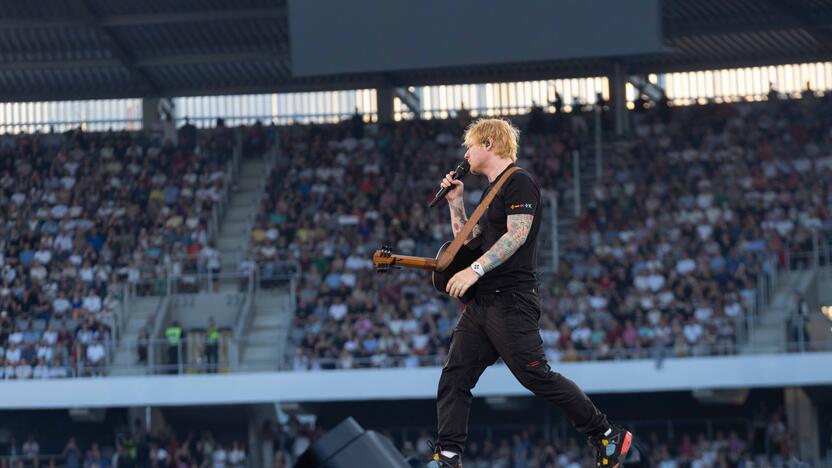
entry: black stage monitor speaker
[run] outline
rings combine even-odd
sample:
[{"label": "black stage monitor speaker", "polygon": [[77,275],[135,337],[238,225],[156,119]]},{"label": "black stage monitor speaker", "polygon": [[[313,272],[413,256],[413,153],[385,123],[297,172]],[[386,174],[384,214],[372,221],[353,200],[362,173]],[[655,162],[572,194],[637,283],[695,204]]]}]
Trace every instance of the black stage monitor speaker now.
[{"label": "black stage monitor speaker", "polygon": [[351,416],[342,422],[309,447],[298,459],[295,468],[411,468],[389,439],[373,431],[365,431]]}]

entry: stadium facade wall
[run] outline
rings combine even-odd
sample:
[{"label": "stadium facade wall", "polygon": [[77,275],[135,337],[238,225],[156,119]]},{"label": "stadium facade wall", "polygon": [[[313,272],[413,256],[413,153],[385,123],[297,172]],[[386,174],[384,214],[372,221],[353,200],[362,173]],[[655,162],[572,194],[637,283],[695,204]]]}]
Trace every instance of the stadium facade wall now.
[{"label": "stadium facade wall", "polygon": [[[378,369],[305,372],[275,372],[174,376],[142,376],[126,377],[7,381],[0,383],[0,409],[98,407],[239,404],[287,402],[434,399],[440,368],[418,368],[413,369]],[[576,363],[558,363],[557,370],[574,380],[589,393],[624,393],[731,388],[755,388],[823,385],[832,384],[832,353],[812,353],[672,359],[664,359],[659,366],[655,360]],[[529,395],[504,366],[494,366],[485,372],[474,391],[476,397]]]}]

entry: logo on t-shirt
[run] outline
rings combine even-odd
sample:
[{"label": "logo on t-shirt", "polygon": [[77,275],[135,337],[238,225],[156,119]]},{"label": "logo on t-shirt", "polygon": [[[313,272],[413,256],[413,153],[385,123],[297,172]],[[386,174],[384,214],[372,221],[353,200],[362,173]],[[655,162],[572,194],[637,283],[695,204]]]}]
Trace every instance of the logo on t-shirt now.
[{"label": "logo on t-shirt", "polygon": [[508,207],[511,209],[526,208],[531,209],[533,208],[533,204],[529,203],[524,203],[526,204],[512,204]]}]

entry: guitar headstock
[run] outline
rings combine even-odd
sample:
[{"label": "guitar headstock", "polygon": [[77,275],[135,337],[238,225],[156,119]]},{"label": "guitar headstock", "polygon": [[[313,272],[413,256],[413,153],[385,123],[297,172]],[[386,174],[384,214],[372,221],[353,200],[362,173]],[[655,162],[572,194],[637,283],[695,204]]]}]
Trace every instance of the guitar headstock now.
[{"label": "guitar headstock", "polygon": [[393,256],[391,246],[384,245],[373,254],[373,264],[378,273],[383,273],[388,272],[391,268],[395,267],[396,260]]}]

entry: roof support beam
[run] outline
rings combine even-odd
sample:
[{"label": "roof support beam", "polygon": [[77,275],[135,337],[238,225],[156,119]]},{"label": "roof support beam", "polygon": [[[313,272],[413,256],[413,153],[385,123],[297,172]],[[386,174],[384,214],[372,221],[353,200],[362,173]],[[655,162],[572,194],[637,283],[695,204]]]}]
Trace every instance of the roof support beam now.
[{"label": "roof support beam", "polygon": [[665,95],[665,90],[657,85],[652,83],[642,75],[629,75],[627,81],[637,89],[641,93],[646,95],[654,102],[660,101]]},{"label": "roof support beam", "polygon": [[[277,8],[252,8],[248,9],[215,10],[155,13],[100,16],[98,23],[104,28],[114,27],[154,25],[219,21],[273,19],[283,20],[287,17],[285,10]],[[0,19],[0,29],[45,28],[68,27],[81,27],[87,25],[86,18],[8,18]]]},{"label": "roof support beam", "polygon": [[789,0],[760,0],[765,6],[775,11],[782,21],[803,29],[822,46],[827,48],[832,47],[832,34],[818,25],[815,20],[807,16],[793,6]]},{"label": "roof support beam", "polygon": [[147,95],[152,96],[161,96],[162,92],[161,87],[146,73],[135,66],[133,57],[130,54],[125,46],[105,27],[101,25],[100,21],[96,16],[88,3],[89,0],[73,0],[85,19],[87,26],[93,28],[99,36],[104,39],[113,55],[129,72],[132,78],[140,83],[147,88]]},{"label": "roof support beam", "polygon": [[[132,65],[137,68],[148,68],[171,65],[224,63],[235,62],[271,62],[280,61],[288,57],[286,51],[272,50],[250,50],[248,51],[213,53],[162,55],[143,58],[136,58],[132,60]],[[85,59],[77,60],[60,58],[56,58],[48,60],[0,62],[0,70],[33,70],[56,69],[100,68],[124,66],[121,60],[114,59]]]},{"label": "roof support beam", "polygon": [[407,88],[403,87],[397,87],[393,89],[393,95],[401,100],[401,102],[407,106],[409,110],[419,115],[422,111],[422,106],[420,96],[411,91]]},{"label": "roof support beam", "polygon": [[[699,36],[721,34],[732,34],[782,30],[786,29],[801,28],[811,31],[820,31],[826,27],[832,27],[832,19],[829,15],[816,18],[799,20],[789,13],[770,17],[733,19],[726,21],[722,18],[706,20],[696,20],[680,22],[678,19],[667,24],[665,28],[665,34],[670,38],[689,36]],[[783,9],[784,11],[791,10],[776,3],[782,0],[760,0],[771,3],[771,8]]]},{"label": "roof support beam", "polygon": [[181,23],[204,22],[238,20],[279,19],[285,19],[286,15],[285,11],[277,8],[257,8],[253,9],[241,9],[206,11],[177,12],[165,13],[121,15],[101,17],[101,26],[111,27]]},{"label": "roof support beam", "polygon": [[233,62],[244,62],[263,61],[268,62],[277,61],[287,57],[287,51],[270,50],[256,50],[252,51],[194,54],[190,54],[163,56],[157,56],[139,59],[135,60],[134,65],[141,68],[171,65],[196,64],[222,63]]}]

